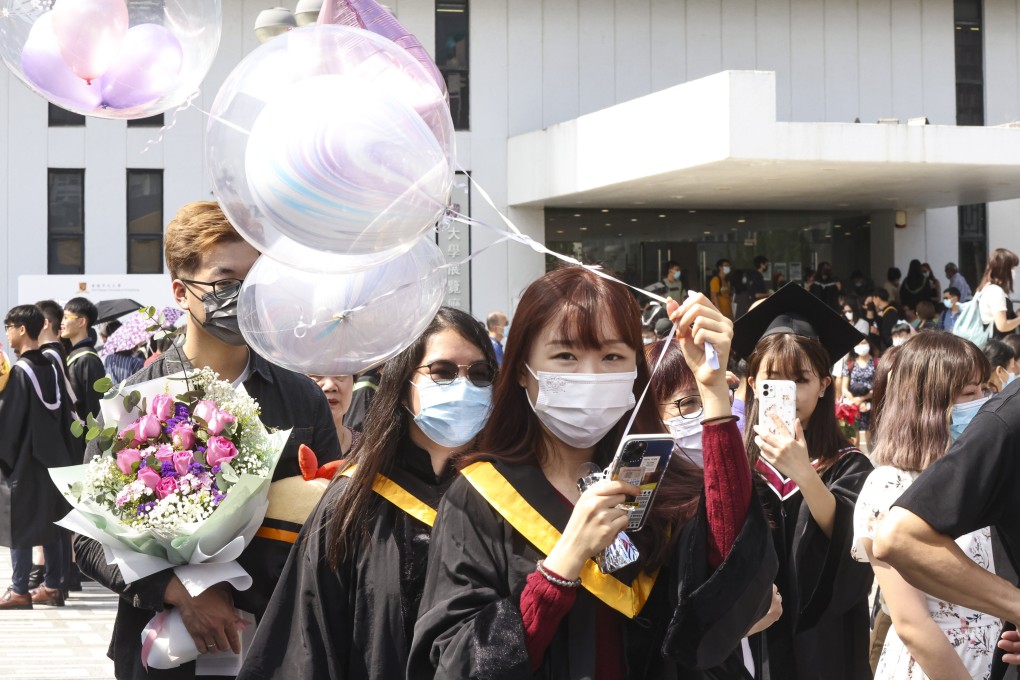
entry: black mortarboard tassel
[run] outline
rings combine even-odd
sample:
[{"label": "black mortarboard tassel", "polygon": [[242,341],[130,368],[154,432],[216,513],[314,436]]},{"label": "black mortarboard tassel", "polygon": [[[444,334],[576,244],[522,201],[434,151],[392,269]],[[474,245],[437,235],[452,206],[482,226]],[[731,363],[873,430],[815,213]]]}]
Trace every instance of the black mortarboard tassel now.
[{"label": "black mortarboard tassel", "polygon": [[833,363],[845,355],[865,337],[842,316],[826,304],[799,285],[791,282],[735,321],[732,350],[744,359],[749,358],[761,338],[777,333],[791,333],[817,339],[827,351]]}]

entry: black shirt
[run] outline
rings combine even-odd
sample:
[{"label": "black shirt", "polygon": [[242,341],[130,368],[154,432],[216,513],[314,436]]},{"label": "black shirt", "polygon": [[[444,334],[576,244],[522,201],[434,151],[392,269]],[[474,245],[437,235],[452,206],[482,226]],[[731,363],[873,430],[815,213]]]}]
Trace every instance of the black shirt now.
[{"label": "black shirt", "polygon": [[94,389],[95,382],[106,376],[105,368],[95,348],[95,341],[91,338],[87,338],[74,345],[67,358],[67,373],[73,390],[78,400],[75,406],[75,412],[80,419],[86,421],[89,414],[98,418],[100,409],[101,394]]},{"label": "black shirt", "polygon": [[1020,486],[1020,380],[1016,381],[985,405],[946,454],[923,472],[894,505],[907,509],[927,522],[937,531],[954,538],[987,526],[994,526],[1002,537],[1014,569],[1020,567],[1020,496],[1017,491]]},{"label": "black shirt", "polygon": [[750,296],[752,302],[759,298],[756,296],[766,294],[767,290],[762,273],[756,269],[748,272],[746,276],[747,286],[747,292]]}]

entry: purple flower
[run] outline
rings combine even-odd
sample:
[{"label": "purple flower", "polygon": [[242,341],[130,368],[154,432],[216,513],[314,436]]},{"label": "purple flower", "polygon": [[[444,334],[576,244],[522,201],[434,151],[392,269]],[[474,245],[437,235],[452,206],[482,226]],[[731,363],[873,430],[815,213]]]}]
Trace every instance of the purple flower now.
[{"label": "purple flower", "polygon": [[202,464],[194,462],[188,467],[188,472],[194,475],[198,475],[204,472],[206,470]]},{"label": "purple flower", "polygon": [[175,466],[173,462],[168,461],[162,463],[161,469],[160,473],[163,478],[176,478],[178,475]]},{"label": "purple flower", "polygon": [[179,419],[185,419],[189,418],[190,414],[188,408],[185,404],[178,403],[175,407],[175,416]]}]

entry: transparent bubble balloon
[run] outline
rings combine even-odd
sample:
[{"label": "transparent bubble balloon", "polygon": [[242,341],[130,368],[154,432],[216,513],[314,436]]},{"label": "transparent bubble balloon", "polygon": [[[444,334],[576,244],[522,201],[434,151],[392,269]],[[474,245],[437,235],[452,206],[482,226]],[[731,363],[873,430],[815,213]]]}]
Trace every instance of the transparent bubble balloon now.
[{"label": "transparent bubble balloon", "polygon": [[374,267],[405,252],[445,212],[452,186],[455,147],[453,126],[445,96],[426,69],[415,58],[390,40],[361,29],[331,25],[315,25],[287,32],[254,50],[234,69],[219,92],[210,113],[206,149],[215,194],[232,223],[244,237],[264,254],[292,266],[318,272],[348,272]]},{"label": "transparent bubble balloon", "polygon": [[270,362],[297,372],[318,375],[357,374],[392,357],[407,347],[428,325],[441,305],[447,282],[447,273],[442,252],[430,237],[422,237],[400,256],[373,269],[347,274],[316,274],[293,268],[263,255],[248,273],[239,298],[239,326],[250,347]]},{"label": "transparent bubble balloon", "polygon": [[0,0],[0,56],[11,71],[35,92],[64,109],[95,117],[122,119],[136,119],[152,116],[180,106],[195,92],[206,75],[218,50],[221,30],[221,1],[213,0]]}]

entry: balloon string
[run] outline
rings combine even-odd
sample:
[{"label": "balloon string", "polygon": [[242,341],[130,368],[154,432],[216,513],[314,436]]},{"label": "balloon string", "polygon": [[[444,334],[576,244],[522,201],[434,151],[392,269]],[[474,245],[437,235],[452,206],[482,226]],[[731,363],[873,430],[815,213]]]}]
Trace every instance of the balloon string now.
[{"label": "balloon string", "polygon": [[160,128],[157,138],[148,140],[146,146],[142,149],[141,154],[147,153],[153,145],[161,144],[164,140],[165,134],[176,126],[179,113],[183,112],[193,105],[194,100],[200,95],[200,90],[196,90],[179,106],[172,113],[170,122]]},{"label": "balloon string", "polygon": [[247,136],[250,136],[250,131],[245,129],[230,121],[215,115],[193,104],[194,109],[211,119],[216,121],[238,132]]}]

